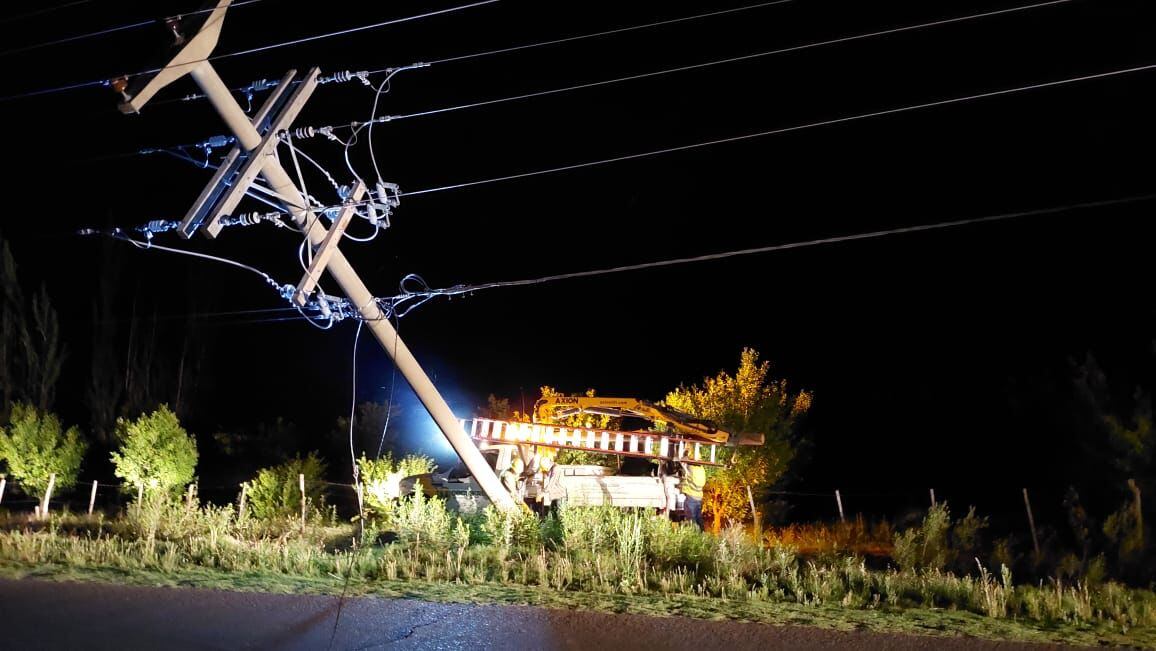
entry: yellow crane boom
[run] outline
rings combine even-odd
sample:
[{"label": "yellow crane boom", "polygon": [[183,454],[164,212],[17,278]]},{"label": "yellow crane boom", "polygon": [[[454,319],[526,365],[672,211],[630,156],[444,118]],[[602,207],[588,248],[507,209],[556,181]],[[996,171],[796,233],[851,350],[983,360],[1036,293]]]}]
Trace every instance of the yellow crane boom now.
[{"label": "yellow crane boom", "polygon": [[640,399],[630,398],[591,396],[567,396],[557,395],[537,400],[534,409],[534,421],[540,423],[554,423],[575,415],[588,414],[616,417],[633,417],[666,424],[674,434],[688,438],[719,444],[756,446],[764,444],[765,436],[760,433],[734,433],[723,430],[710,420],[695,417],[667,406]]}]

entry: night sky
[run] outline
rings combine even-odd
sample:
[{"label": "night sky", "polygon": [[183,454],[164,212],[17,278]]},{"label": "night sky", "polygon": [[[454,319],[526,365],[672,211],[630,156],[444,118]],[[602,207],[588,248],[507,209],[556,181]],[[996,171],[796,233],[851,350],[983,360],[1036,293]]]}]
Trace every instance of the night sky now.
[{"label": "night sky", "polygon": [[[1071,482],[1095,482],[1081,469],[1081,443],[1055,423],[1070,362],[1092,351],[1122,393],[1152,380],[1153,326],[1149,221],[1154,199],[1008,221],[549,284],[432,301],[401,320],[401,333],[461,417],[469,417],[490,393],[531,404],[539,386],[657,399],[676,386],[736,365],[743,346],[755,347],[795,387],[815,391],[810,458],[792,483],[797,490],[924,494],[929,485],[948,498],[998,511],[1025,486],[1053,496]],[[1156,138],[1156,70],[1129,74],[539,176],[403,197],[391,228],[371,243],[341,247],[376,294],[394,294],[401,276],[417,272],[433,287],[523,278],[1155,193],[1150,162]],[[349,406],[352,321],[322,333],[288,313],[217,314],[284,306],[255,275],[212,263],[74,235],[80,227],[126,226],[183,216],[212,173],[163,155],[133,156],[134,151],[200,141],[226,131],[207,102],[167,102],[197,90],[187,77],[161,92],[138,116],[120,115],[115,92],[98,87],[3,102],[6,204],[0,230],[10,243],[27,289],[45,282],[61,314],[71,354],[56,402],[66,420],[83,424],[94,333],[94,304],[102,265],[117,264],[118,355],[123,353],[131,314],[157,316],[158,373],[170,372],[189,332],[205,361],[189,394],[187,424],[200,435],[282,417],[322,432]],[[373,139],[384,179],[416,191],[1156,63],[1151,27],[1156,7],[1141,1],[1076,1],[1024,11],[593,88],[380,124]],[[432,66],[396,75],[378,113],[398,115],[529,93],[1017,6],[1011,2],[845,3],[798,0],[700,20]],[[220,60],[216,68],[231,87],[280,76],[288,69],[373,70],[680,17],[741,4],[502,2],[355,34]],[[154,25],[60,46],[2,55],[5,96],[139,71],[171,41]],[[310,3],[308,10],[277,0],[230,9],[217,54],[450,7],[455,3]],[[92,1],[33,16],[37,3],[5,3],[2,50],[197,8],[192,3]],[[271,228],[227,229],[217,241],[160,236],[157,241],[254,264],[284,283],[299,279],[295,236]],[[356,82],[319,87],[295,125],[331,125],[369,118],[373,93]],[[392,367],[367,332],[362,335],[357,399],[384,401]],[[319,138],[299,143],[342,183],[351,181],[338,146]],[[407,435],[436,452],[410,404]],[[334,202],[323,176],[306,171],[311,193]],[[352,156],[362,175],[372,174],[364,139]]]}]

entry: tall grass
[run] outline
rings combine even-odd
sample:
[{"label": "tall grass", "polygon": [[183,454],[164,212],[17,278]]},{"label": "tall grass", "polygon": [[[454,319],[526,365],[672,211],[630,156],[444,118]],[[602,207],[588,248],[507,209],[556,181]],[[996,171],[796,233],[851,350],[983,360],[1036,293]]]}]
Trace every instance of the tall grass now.
[{"label": "tall grass", "polygon": [[[762,544],[737,527],[714,536],[642,511],[606,508],[567,508],[543,521],[524,510],[506,514],[492,509],[469,520],[447,512],[441,500],[416,496],[399,502],[375,527],[396,533],[395,542],[378,545],[376,531],[356,542],[352,526],[320,522],[304,528],[239,518],[231,507],[212,507],[177,501],[136,505],[124,516],[111,520],[56,514],[47,524],[9,520],[0,535],[0,562],[32,566],[49,564],[173,573],[192,568],[301,577],[350,577],[359,581],[418,581],[465,584],[525,585],[555,590],[633,595],[644,594],[679,595],[746,601],[783,601],[807,605],[867,609],[929,607],[972,612],[994,618],[1019,618],[1043,623],[1108,624],[1122,631],[1156,624],[1156,598],[1151,591],[1134,590],[1112,582],[1095,585],[1057,580],[1036,585],[1015,585],[1006,566],[997,576],[979,563],[975,574],[960,575],[934,567],[908,567],[871,570],[861,555],[840,552],[801,558],[796,547],[785,544]],[[934,563],[939,557],[931,537],[911,540]]]}]

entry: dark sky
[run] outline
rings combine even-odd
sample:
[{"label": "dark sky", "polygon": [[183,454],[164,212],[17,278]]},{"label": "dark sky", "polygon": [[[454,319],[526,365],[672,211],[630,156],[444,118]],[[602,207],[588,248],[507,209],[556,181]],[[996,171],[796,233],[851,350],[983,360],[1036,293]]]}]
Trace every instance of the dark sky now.
[{"label": "dark sky", "polygon": [[[539,385],[658,399],[675,386],[736,365],[742,346],[757,348],[780,376],[817,394],[810,428],[815,450],[797,485],[871,493],[948,485],[963,500],[1025,484],[1056,490],[1079,468],[1079,442],[1062,438],[1016,394],[1065,374],[1068,360],[1095,350],[1125,386],[1150,371],[1153,322],[1149,220],[1155,201],[1137,203],[517,289],[502,289],[427,304],[401,321],[401,333],[464,417],[490,393],[531,402]],[[433,286],[507,280],[1152,193],[1154,72],[1141,72],[593,167],[403,198],[392,227],[373,243],[342,246],[377,294],[393,294],[402,275],[418,272]],[[61,412],[83,422],[97,276],[110,255],[122,266],[118,310],[160,315],[161,351],[176,351],[191,328],[208,361],[197,381],[191,425],[200,432],[282,416],[322,427],[348,407],[353,323],[323,333],[298,320],[250,322],[289,313],[208,317],[207,313],[283,307],[257,276],[211,263],[72,235],[81,226],[131,225],[183,216],[211,174],[170,157],[119,155],[200,140],[226,132],[208,103],[168,101],[196,90],[188,78],[163,91],[137,116],[119,115],[113,91],[95,87],[4,103],[7,209],[0,223],[28,285],[44,281],[60,309],[72,353],[59,400]],[[415,191],[1154,63],[1151,2],[1076,1],[1037,9],[594,88],[378,125],[373,140],[385,179]],[[442,64],[397,75],[379,113],[402,114],[590,82],[1015,6],[1012,2],[846,3],[800,1],[645,30]],[[386,68],[740,6],[736,4],[502,2],[347,36],[221,60],[216,68],[232,87],[315,65],[324,71]],[[6,70],[4,96],[145,69],[170,39],[152,26],[71,44],[0,56]],[[229,11],[218,54],[447,7],[454,4],[313,2],[306,11],[283,0],[265,0]],[[96,0],[30,17],[0,19],[4,47],[12,48],[195,8],[183,3]],[[228,229],[218,241],[157,239],[254,264],[284,283],[297,280],[296,240],[281,231]],[[353,83],[320,87],[295,124],[319,126],[369,118],[373,93]],[[384,400],[391,367],[368,335],[361,339],[359,398]],[[337,146],[318,138],[300,143],[344,184],[350,180]],[[322,177],[306,172],[312,192],[332,202]],[[363,175],[371,169],[364,142],[352,154]],[[36,3],[7,3],[5,16],[28,12]]]}]

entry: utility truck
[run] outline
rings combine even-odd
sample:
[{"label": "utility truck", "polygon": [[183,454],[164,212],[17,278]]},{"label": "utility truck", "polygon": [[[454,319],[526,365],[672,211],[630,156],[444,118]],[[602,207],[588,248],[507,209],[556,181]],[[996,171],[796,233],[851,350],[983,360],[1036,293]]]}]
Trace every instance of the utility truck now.
[{"label": "utility truck", "polygon": [[[499,473],[512,466],[515,458],[521,459],[524,469],[516,498],[533,502],[541,491],[544,478],[542,459],[555,457],[561,450],[577,450],[606,455],[615,460],[614,466],[559,464],[567,505],[609,505],[621,507],[644,507],[675,511],[682,509],[677,470],[679,464],[721,466],[719,446],[762,445],[764,435],[728,432],[709,420],[698,418],[658,403],[634,398],[556,395],[541,399],[535,404],[531,422],[482,418],[461,421],[463,427],[478,446],[493,472]],[[462,465],[430,477],[431,488],[462,510],[469,510],[481,505],[475,480]],[[624,424],[643,422],[642,427],[614,429],[563,424],[590,421],[584,415],[611,417]]]}]

